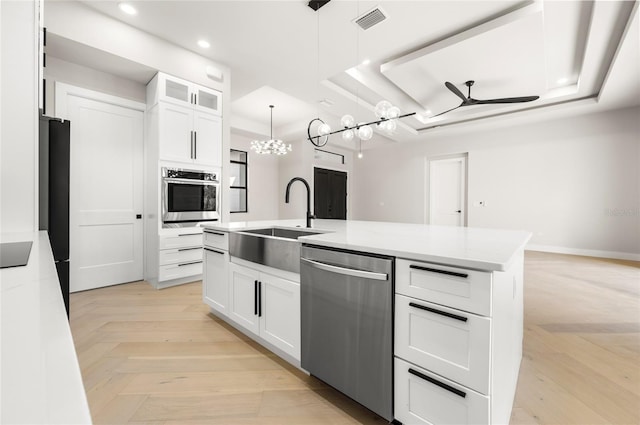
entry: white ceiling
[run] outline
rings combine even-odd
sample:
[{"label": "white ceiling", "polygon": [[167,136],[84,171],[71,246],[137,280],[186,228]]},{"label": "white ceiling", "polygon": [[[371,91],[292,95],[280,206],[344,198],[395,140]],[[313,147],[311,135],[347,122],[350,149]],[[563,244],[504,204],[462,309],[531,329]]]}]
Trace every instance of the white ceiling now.
[{"label": "white ceiling", "polygon": [[[264,132],[269,130],[269,104],[274,104],[274,136],[304,139],[308,120],[319,116],[337,129],[341,115],[349,113],[359,121],[373,121],[373,107],[378,100],[387,99],[400,108],[402,113],[419,112],[415,117],[404,118],[393,135],[376,134],[374,145],[423,139],[430,129],[502,114],[534,114],[544,108],[563,108],[587,98],[596,98],[604,109],[640,105],[640,38],[638,34],[638,7],[635,1],[398,1],[359,1],[333,0],[316,12],[308,7],[305,0],[275,1],[194,1],[146,0],[132,2],[139,12],[136,16],[123,15],[115,1],[84,1],[91,8],[230,67],[232,112],[237,123],[252,121],[261,125]],[[81,46],[61,43],[50,54],[87,66],[103,63],[102,70],[143,82],[149,72],[111,57],[98,61]],[[428,118],[458,105],[461,101],[443,85],[448,80],[466,94],[466,80],[476,80],[471,92],[477,99],[538,95],[542,98],[532,103],[465,107],[434,119]],[[368,30],[361,30],[351,21],[376,6],[380,6],[389,18]],[[195,43],[204,37],[212,44],[210,49],[202,50]],[[317,102],[327,98],[332,105],[327,107]],[[339,137],[333,136],[331,142],[342,144]],[[372,62],[368,65],[360,65],[365,58]]]}]

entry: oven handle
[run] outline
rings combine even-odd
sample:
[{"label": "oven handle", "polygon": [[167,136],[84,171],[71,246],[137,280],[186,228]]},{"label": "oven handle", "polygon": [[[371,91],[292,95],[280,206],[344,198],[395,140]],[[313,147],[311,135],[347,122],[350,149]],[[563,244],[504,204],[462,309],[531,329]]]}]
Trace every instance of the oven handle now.
[{"label": "oven handle", "polygon": [[384,273],[379,273],[336,266],[312,260],[301,258],[301,262],[305,263],[312,267],[322,270],[334,273],[367,279],[386,281],[388,278],[388,274]]},{"label": "oven handle", "polygon": [[213,180],[200,180],[190,179],[170,178],[164,178],[165,183],[187,184],[206,185],[219,185],[219,181]]}]

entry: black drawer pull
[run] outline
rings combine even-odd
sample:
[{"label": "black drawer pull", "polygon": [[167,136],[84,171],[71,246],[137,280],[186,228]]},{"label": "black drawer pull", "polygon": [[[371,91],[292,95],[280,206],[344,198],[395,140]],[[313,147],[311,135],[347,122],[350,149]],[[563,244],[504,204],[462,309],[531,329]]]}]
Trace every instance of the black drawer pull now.
[{"label": "black drawer pull", "polygon": [[261,317],[262,315],[262,306],[261,304],[262,292],[261,288],[262,286],[261,282],[258,282],[258,317]]},{"label": "black drawer pull", "polygon": [[210,231],[205,231],[205,233],[206,233],[219,236],[225,236],[225,234],[223,233],[214,232]]},{"label": "black drawer pull", "polygon": [[423,310],[436,314],[457,320],[464,322],[467,322],[468,318],[447,312],[435,309],[421,305],[411,302],[410,301],[409,306],[412,307],[417,308]]},{"label": "black drawer pull", "polygon": [[458,389],[439,381],[413,369],[409,368],[408,372],[435,385],[453,393],[463,398],[466,398],[466,393]]},{"label": "black drawer pull", "polygon": [[182,263],[178,264],[179,268],[181,266],[185,266],[190,265],[202,263],[202,261],[194,261],[192,262]]},{"label": "black drawer pull", "polygon": [[193,236],[200,235],[200,233],[197,233],[193,234],[181,234],[177,235],[180,237],[185,236]]},{"label": "black drawer pull", "polygon": [[215,250],[205,247],[204,249],[211,252],[219,254],[224,255],[224,252],[219,251]]},{"label": "black drawer pull", "polygon": [[258,280],[254,280],[254,315],[258,315]]},{"label": "black drawer pull", "polygon": [[468,274],[449,271],[436,269],[425,267],[415,265],[411,264],[409,268],[425,271],[442,274],[447,275],[464,278],[468,278]]},{"label": "black drawer pull", "polygon": [[182,248],[178,249],[179,252],[193,250],[198,250],[202,248],[200,247],[194,247],[190,248]]}]

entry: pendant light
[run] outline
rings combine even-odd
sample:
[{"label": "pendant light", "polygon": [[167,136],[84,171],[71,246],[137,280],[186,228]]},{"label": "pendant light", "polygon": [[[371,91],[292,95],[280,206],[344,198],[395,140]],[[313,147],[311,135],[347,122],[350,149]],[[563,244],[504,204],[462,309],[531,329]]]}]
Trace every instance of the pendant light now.
[{"label": "pendant light", "polygon": [[282,140],[273,138],[273,111],[274,105],[268,105],[271,111],[270,132],[270,136],[269,140],[253,140],[251,143],[251,149],[260,154],[267,154],[284,155],[292,150],[291,144],[285,144]]}]

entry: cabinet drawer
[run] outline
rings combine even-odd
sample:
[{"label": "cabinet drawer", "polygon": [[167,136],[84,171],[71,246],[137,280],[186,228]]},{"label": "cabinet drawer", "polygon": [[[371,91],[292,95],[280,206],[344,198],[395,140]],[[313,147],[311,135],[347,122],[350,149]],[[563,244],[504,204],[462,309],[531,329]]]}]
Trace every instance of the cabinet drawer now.
[{"label": "cabinet drawer", "polygon": [[399,357],[428,369],[451,380],[471,388],[484,394],[488,394],[490,365],[490,329],[491,319],[437,305],[420,300],[411,299],[397,294],[395,300],[395,341],[394,354]]},{"label": "cabinet drawer", "polygon": [[159,281],[163,281],[186,277],[191,276],[201,275],[203,268],[202,263],[202,259],[201,261],[181,263],[169,265],[164,265],[159,267]]},{"label": "cabinet drawer", "polygon": [[394,413],[395,419],[404,424],[490,424],[489,403],[489,398],[467,388],[428,371],[396,358],[394,364],[395,368],[394,389],[395,387]]},{"label": "cabinet drawer", "polygon": [[159,265],[166,265],[179,263],[183,263],[201,260],[203,259],[203,253],[201,247],[193,247],[189,248],[180,248],[174,249],[160,250]]},{"label": "cabinet drawer", "polygon": [[397,259],[396,264],[396,292],[411,297],[486,316],[491,316],[491,289],[492,277],[491,273],[471,270],[402,259]]},{"label": "cabinet drawer", "polygon": [[159,247],[161,250],[164,249],[183,248],[194,247],[202,246],[203,237],[201,232],[193,231],[189,232],[185,232],[180,234],[174,235],[164,235],[160,236]]},{"label": "cabinet drawer", "polygon": [[208,230],[204,232],[204,245],[213,248],[222,249],[220,250],[228,251],[229,241],[229,236],[227,232],[216,231],[212,230]]}]

